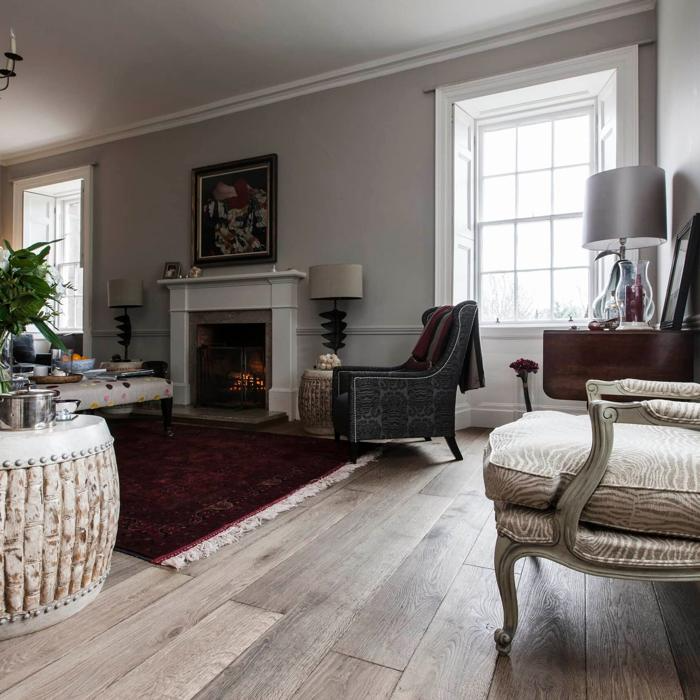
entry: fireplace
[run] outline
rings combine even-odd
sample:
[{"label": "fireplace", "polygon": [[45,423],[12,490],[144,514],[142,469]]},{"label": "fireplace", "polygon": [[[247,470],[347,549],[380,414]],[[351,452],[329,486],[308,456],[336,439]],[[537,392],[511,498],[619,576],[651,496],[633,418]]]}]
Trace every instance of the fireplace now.
[{"label": "fireplace", "polygon": [[206,323],[196,326],[197,359],[196,364],[196,405],[237,409],[254,408],[267,408],[266,323]]}]

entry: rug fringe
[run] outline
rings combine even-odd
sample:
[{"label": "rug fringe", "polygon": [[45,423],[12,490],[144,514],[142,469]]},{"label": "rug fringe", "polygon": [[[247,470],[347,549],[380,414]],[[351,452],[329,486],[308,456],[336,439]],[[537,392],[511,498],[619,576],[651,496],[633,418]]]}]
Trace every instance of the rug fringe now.
[{"label": "rug fringe", "polygon": [[168,566],[177,570],[181,569],[190,563],[210,556],[224,546],[239,541],[244,534],[255,529],[264,523],[293,508],[308,498],[347,478],[357,469],[375,460],[382,453],[380,448],[358,458],[356,463],[346,463],[331,473],[307,484],[294,491],[287,496],[271,505],[217,533],[210,538],[199,542],[188,549],[158,563],[163,566]]}]

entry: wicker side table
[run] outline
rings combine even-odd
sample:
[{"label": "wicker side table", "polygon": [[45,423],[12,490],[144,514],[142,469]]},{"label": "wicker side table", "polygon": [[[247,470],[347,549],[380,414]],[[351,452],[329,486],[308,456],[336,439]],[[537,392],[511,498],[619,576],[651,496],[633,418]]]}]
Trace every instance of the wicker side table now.
[{"label": "wicker side table", "polygon": [[37,431],[0,431],[0,557],[5,563],[0,569],[0,640],[26,634],[52,625],[78,612],[97,596],[109,570],[116,535],[119,512],[119,484],[112,439],[104,419],[82,415],[70,422],[58,423],[53,428]]},{"label": "wicker side table", "polygon": [[314,435],[332,435],[334,431],[332,420],[332,384],[333,370],[306,369],[303,374],[299,391],[298,404],[300,418],[305,431]]}]

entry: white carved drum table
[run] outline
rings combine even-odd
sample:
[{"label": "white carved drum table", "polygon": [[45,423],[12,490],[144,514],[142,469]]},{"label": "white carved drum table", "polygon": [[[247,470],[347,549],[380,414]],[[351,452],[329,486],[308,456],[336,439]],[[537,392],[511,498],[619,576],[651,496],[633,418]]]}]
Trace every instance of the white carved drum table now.
[{"label": "white carved drum table", "polygon": [[99,592],[109,570],[119,515],[119,485],[112,438],[104,420],[98,417],[81,415],[69,422],[58,422],[53,428],[31,431],[0,431],[0,640],[32,632],[54,624],[76,613],[94,599]]},{"label": "white carved drum table", "polygon": [[298,400],[299,413],[303,428],[308,433],[316,435],[329,435],[334,433],[332,421],[332,384],[333,370],[306,369],[302,377]]}]

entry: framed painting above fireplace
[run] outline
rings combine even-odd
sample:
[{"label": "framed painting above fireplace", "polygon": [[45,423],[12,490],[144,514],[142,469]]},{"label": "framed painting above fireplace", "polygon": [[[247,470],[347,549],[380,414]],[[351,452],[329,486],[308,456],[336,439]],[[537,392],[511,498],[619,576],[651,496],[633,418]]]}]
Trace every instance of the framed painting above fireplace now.
[{"label": "framed painting above fireplace", "polygon": [[276,207],[277,167],[277,154],[197,168],[192,171],[192,200],[193,264],[200,265],[275,262],[277,254]]}]

